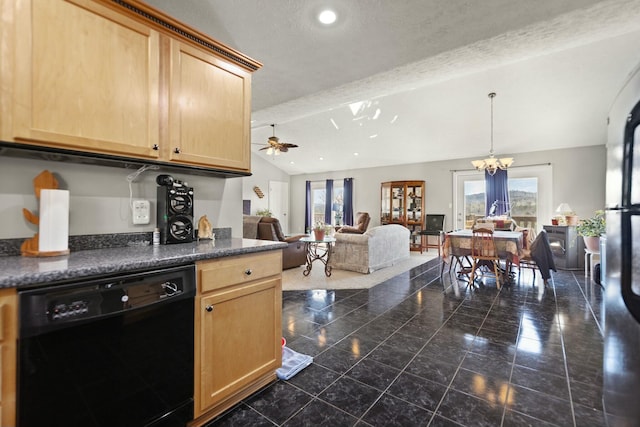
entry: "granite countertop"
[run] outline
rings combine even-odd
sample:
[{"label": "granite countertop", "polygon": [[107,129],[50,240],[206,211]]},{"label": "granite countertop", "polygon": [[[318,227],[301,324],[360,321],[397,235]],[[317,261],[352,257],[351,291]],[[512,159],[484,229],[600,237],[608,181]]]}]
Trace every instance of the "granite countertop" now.
[{"label": "granite countertop", "polygon": [[23,287],[89,278],[141,270],[146,270],[190,263],[201,260],[286,248],[287,244],[283,242],[235,238],[228,238],[186,243],[155,246],[149,245],[138,245],[123,247],[77,251],[64,256],[48,257],[30,257],[14,256],[0,257],[0,288]]}]

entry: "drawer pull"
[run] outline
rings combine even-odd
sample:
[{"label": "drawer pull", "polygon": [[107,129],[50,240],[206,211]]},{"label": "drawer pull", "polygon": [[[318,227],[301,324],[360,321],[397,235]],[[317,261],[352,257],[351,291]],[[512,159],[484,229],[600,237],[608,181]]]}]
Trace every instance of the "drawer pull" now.
[{"label": "drawer pull", "polygon": [[157,151],[158,149],[159,151],[159,147],[158,144],[154,144],[152,148],[152,149]]},{"label": "drawer pull", "polygon": [[208,312],[212,312],[214,308],[212,305],[209,305],[205,307],[205,310]]},{"label": "drawer pull", "polygon": [[246,271],[245,269],[245,275],[250,276],[252,274],[252,270],[251,269],[247,269]]},{"label": "drawer pull", "polygon": [[174,147],[174,153],[176,154],[180,154],[181,151],[180,148],[176,147],[175,149]]}]

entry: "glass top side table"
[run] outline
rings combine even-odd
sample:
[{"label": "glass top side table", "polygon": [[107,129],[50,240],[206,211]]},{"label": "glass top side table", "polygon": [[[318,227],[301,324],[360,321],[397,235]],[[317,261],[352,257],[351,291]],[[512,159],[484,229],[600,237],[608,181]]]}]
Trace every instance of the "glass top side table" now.
[{"label": "glass top side table", "polygon": [[331,257],[332,247],[336,240],[335,238],[326,236],[323,240],[318,240],[313,236],[308,236],[300,239],[305,245],[307,255],[307,259],[305,269],[302,274],[307,277],[311,272],[313,262],[317,260],[324,264],[325,275],[330,278],[332,268],[329,264]]}]

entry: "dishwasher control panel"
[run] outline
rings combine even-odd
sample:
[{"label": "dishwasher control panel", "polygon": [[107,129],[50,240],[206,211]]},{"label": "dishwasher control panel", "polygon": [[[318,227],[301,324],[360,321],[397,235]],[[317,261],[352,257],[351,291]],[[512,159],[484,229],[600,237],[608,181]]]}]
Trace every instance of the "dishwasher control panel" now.
[{"label": "dishwasher control panel", "polygon": [[78,317],[85,315],[89,313],[89,302],[85,300],[77,300],[70,303],[59,303],[55,304],[49,309],[47,313],[50,318],[54,320],[65,318]]},{"label": "dishwasher control panel", "polygon": [[37,331],[127,311],[141,309],[184,297],[193,297],[195,293],[195,266],[169,268],[143,273],[135,273],[78,283],[62,284],[20,292],[20,317],[22,332]]}]

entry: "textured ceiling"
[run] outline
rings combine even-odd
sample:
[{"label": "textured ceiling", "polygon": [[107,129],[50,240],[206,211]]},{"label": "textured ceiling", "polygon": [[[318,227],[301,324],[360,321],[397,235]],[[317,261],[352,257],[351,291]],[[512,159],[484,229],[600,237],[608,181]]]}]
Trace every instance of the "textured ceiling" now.
[{"label": "textured ceiling", "polygon": [[[273,164],[291,174],[307,173],[468,157],[486,157],[490,145],[489,92],[495,91],[495,154],[517,157],[516,153],[605,143],[607,110],[622,83],[640,59],[640,0],[538,0],[430,1],[332,0],[147,0],[156,7],[265,64],[253,77],[253,149],[256,153],[272,132],[269,123],[277,123],[276,133],[280,140],[301,146],[282,155],[268,157]],[[325,28],[314,19],[321,8],[328,5],[338,12],[337,24]],[[357,102],[364,102],[354,114]]]}]

